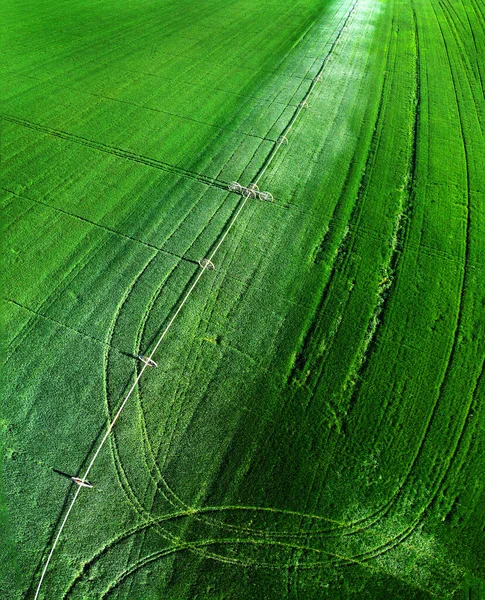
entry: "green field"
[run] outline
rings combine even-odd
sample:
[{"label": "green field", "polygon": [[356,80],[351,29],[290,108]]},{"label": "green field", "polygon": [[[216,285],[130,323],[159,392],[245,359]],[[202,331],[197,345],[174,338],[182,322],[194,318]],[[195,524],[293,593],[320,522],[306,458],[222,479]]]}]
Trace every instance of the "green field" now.
[{"label": "green field", "polygon": [[[81,475],[143,364],[136,357],[150,352],[200,273],[199,259],[213,255],[215,270],[205,270],[154,355],[159,367],[146,369],[88,475],[94,488],[81,490],[51,558],[39,599],[210,600],[478,600],[485,598],[485,4],[480,0],[9,0],[0,7],[2,27],[2,296],[3,353],[1,430],[3,442],[1,506],[0,598],[33,600],[49,551],[78,486],[52,470]],[[228,191],[233,180],[245,186],[254,181],[275,196],[272,203]]]}]

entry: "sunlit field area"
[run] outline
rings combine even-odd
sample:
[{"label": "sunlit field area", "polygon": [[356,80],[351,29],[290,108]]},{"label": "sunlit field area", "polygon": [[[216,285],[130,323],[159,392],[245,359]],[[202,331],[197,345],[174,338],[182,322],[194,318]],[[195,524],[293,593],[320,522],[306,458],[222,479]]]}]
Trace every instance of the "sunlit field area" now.
[{"label": "sunlit field area", "polygon": [[[11,600],[326,600],[479,600],[485,597],[485,193],[485,4],[478,0],[9,0],[1,4],[2,142],[2,440],[0,597]],[[78,486],[72,475],[94,487]]]}]

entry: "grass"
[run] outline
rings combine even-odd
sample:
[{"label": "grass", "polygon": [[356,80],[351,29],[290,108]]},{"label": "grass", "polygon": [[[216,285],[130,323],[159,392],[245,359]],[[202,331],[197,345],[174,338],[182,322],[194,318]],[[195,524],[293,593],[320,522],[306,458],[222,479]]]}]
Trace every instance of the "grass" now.
[{"label": "grass", "polygon": [[246,185],[257,177],[323,65],[320,81],[261,179],[260,188],[274,194],[275,203],[249,201],[215,257],[216,270],[205,273],[156,354],[159,369],[147,369],[89,476],[96,487],[81,492],[52,559],[40,596],[47,598],[206,598],[479,599],[484,587],[483,499],[484,293],[484,172],[483,103],[485,15],[476,0],[362,0],[234,1],[119,2],[83,0],[78,3],[25,1],[4,6],[2,187],[4,368],[2,417],[3,445],[1,591],[8,598],[33,598],[45,559],[74,489],[51,469],[81,474],[140,366],[133,358],[151,349],[199,271],[197,260],[212,253],[243,199],[226,191],[231,180]]}]

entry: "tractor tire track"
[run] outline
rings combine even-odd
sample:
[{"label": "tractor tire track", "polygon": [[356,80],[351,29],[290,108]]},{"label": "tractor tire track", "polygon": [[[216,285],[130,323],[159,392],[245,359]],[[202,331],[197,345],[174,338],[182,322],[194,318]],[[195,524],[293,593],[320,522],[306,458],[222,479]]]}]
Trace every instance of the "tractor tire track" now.
[{"label": "tractor tire track", "polygon": [[[435,12],[436,21],[440,29],[448,59],[450,71],[454,86],[456,105],[459,117],[459,124],[463,142],[463,149],[465,157],[466,183],[467,197],[468,198],[465,240],[465,254],[463,265],[458,312],[451,350],[443,378],[439,387],[437,399],[433,406],[428,422],[411,465],[397,492],[391,500],[381,518],[387,516],[392,507],[401,496],[405,494],[407,484],[411,477],[411,473],[421,458],[428,435],[435,420],[442,395],[448,379],[457,350],[459,333],[462,325],[464,298],[467,284],[470,242],[470,212],[469,165],[461,111],[461,104],[458,98],[456,80],[453,74],[453,70],[445,37],[439,20]],[[397,545],[396,540],[406,539],[419,526],[429,509],[436,499],[454,460],[464,436],[464,427],[469,417],[474,397],[474,392],[467,406],[465,418],[458,434],[458,438],[451,453],[447,457],[446,463],[434,484],[435,490],[420,510],[418,516],[409,527],[382,546],[366,553],[358,556],[359,559],[366,560],[383,554]],[[479,384],[477,379],[475,390]]]},{"label": "tractor tire track", "polygon": [[[470,89],[474,100],[476,113],[480,114],[480,106],[483,102],[483,82],[481,77],[481,73],[477,64],[477,74],[474,70],[469,56],[464,46],[462,38],[459,34],[454,20],[451,14],[451,7],[440,1],[439,5],[451,33],[455,41],[456,47],[459,52],[461,61],[463,62],[465,68],[464,70],[470,85]],[[478,86],[481,92],[482,92],[477,99],[475,91],[477,86]],[[470,23],[470,31],[472,34],[473,30]],[[476,50],[476,43],[472,35],[475,45]]]},{"label": "tractor tire track", "polygon": [[31,121],[10,115],[3,114],[2,118],[7,121],[23,127],[29,128],[44,134],[56,137],[70,142],[88,147],[98,151],[129,160],[163,171],[171,173],[187,179],[190,179],[211,187],[227,190],[228,186],[228,182],[219,181],[215,179],[188,170],[153,158],[144,156],[133,152],[112,146],[60,130],[51,128]]},{"label": "tractor tire track", "polygon": [[[337,250],[332,263],[332,268],[322,294],[320,302],[315,314],[324,314],[328,294],[335,278],[349,261],[355,237],[349,232],[357,231],[358,229],[363,208],[361,199],[366,187],[366,182],[372,170],[372,165],[375,159],[376,149],[378,145],[378,138],[381,134],[379,124],[382,117],[384,100],[388,74],[390,70],[389,60],[391,60],[390,43],[387,45],[385,62],[388,66],[385,71],[380,90],[380,97],[376,115],[373,135],[369,143],[369,148],[366,162],[363,168],[357,193],[346,229]],[[315,336],[319,339],[316,329],[318,323],[313,323],[306,335],[305,341],[288,379],[289,382],[296,377],[297,372],[306,370],[301,363],[302,358],[309,352],[303,349],[313,344],[312,340]],[[361,531],[369,519],[374,519],[376,515],[374,514],[349,524],[350,534]],[[329,343],[327,343],[325,354],[317,358],[322,365],[325,357],[329,350]],[[312,388],[316,389],[323,374],[321,374]],[[349,182],[351,175],[350,170],[347,176]],[[338,321],[335,328],[340,327]],[[337,334],[335,329],[333,335]],[[385,510],[382,506],[380,510]]]},{"label": "tractor tire track", "polygon": [[10,298],[4,297],[5,301],[18,307],[37,317],[38,319],[42,319],[54,324],[80,336],[87,340],[92,341],[103,346],[109,346],[113,350],[123,355],[127,353],[114,345],[110,345],[106,342],[94,336],[84,333],[57,320],[49,317]]},{"label": "tractor tire track", "polygon": [[[370,157],[368,156],[365,166],[362,167],[360,181],[358,185],[359,192],[355,197],[349,219],[331,260],[331,270],[321,294],[320,300],[315,311],[315,315],[322,314],[326,303],[328,293],[341,265],[348,263],[348,253],[350,249],[349,230],[357,227],[359,219],[358,214],[361,209],[359,201],[364,180],[369,165]],[[304,340],[297,354],[293,368],[288,375],[287,384],[296,378],[298,370],[303,370],[302,360],[307,353],[312,340],[317,334],[317,323],[312,321],[304,336]],[[331,215],[327,232],[321,242],[320,247],[332,245],[328,239],[333,233],[335,224],[341,220],[340,210],[344,215],[346,211],[339,201]],[[348,195],[348,190],[355,175],[353,169],[356,162],[355,152],[350,162],[340,197],[341,199]],[[377,124],[382,106],[385,76],[380,91],[380,101],[375,121]],[[373,141],[369,141],[369,147],[373,147]]]},{"label": "tractor tire track", "polygon": [[[225,127],[201,120],[189,117],[189,116],[157,108],[147,105],[140,104],[94,92],[90,92],[70,86],[57,83],[51,83],[33,75],[27,75],[10,71],[17,76],[24,77],[42,83],[47,83],[55,87],[72,91],[103,100],[105,100],[152,112],[154,112],[185,121],[196,123],[221,132],[236,133],[246,137],[251,137],[262,140],[271,141],[272,139],[250,133]],[[287,105],[274,99],[266,99],[271,104],[280,104]],[[247,101],[251,98],[238,94],[230,94],[242,97]],[[216,88],[210,88],[212,92]],[[163,79],[166,83],[169,80]],[[201,88],[204,86],[198,86]]]},{"label": "tractor tire track", "polygon": [[[128,477],[124,471],[118,446],[116,436],[110,437],[111,443],[113,461],[115,465],[119,483],[125,494],[126,499],[138,515],[150,518],[150,514],[140,501],[134,489],[131,485]],[[210,553],[207,557],[224,562],[228,562],[231,564],[241,564],[240,561],[233,561],[221,555]],[[163,538],[172,541],[176,538],[171,534],[159,527],[154,526],[158,534]],[[206,558],[206,554],[202,552],[202,556]],[[134,285],[130,288],[133,289]]]},{"label": "tractor tire track", "polygon": [[[67,285],[83,272],[83,271],[91,262],[95,260],[97,255],[103,251],[104,241],[102,239],[90,246],[89,250],[76,261],[66,261],[66,263],[71,265],[68,271],[59,269],[60,273],[58,277],[53,276],[52,278],[55,283],[51,286],[51,291],[35,310],[40,313],[46,314],[48,310],[55,302]],[[24,343],[25,339],[32,329],[34,325],[34,319],[31,319],[20,329],[11,341],[9,345],[9,352],[6,358],[5,364],[12,358],[18,348]],[[81,247],[90,235],[88,231],[80,241],[76,247],[77,248]],[[77,253],[75,248],[72,254]]]},{"label": "tractor tire track", "polygon": [[138,239],[96,222],[53,205],[38,199],[33,198],[24,194],[17,193],[12,190],[2,187],[1,189],[8,192],[17,197],[48,208],[76,220],[82,221],[92,226],[100,229],[118,237],[121,237],[155,250],[162,250],[159,247],[144,241]]},{"label": "tractor tire track", "polygon": [[[43,554],[48,550],[46,550],[52,543],[54,539],[57,527],[61,520],[65,510],[67,507],[70,495],[70,489],[66,495],[64,503],[57,519],[56,526],[52,531]],[[41,556],[40,560],[32,575],[29,587],[26,593],[27,598],[33,588],[36,577],[42,566],[44,556]],[[80,470],[85,467],[89,458],[89,455],[92,450],[97,439],[101,436],[104,429],[104,424],[100,429],[98,434],[89,451],[79,468]],[[109,330],[107,338],[107,343],[103,357],[105,361],[111,346],[112,338],[111,332]],[[154,255],[143,268],[141,272],[142,274],[154,258]],[[123,303],[123,299],[122,299],[115,314],[115,318],[119,311],[119,310]],[[107,406],[108,418],[110,417],[109,412],[109,406]],[[115,319],[113,319],[112,324],[112,328],[114,328],[114,323]],[[129,294],[129,291],[124,294]],[[138,279],[140,275],[136,278]]]},{"label": "tractor tire track", "polygon": [[[407,217],[410,213],[415,193],[417,158],[417,134],[419,127],[420,99],[419,81],[420,75],[419,68],[420,60],[416,21],[414,21],[414,31],[416,52],[415,73],[416,80],[414,105],[412,118],[413,123],[407,171],[403,176],[405,188],[400,209],[393,234],[394,243],[386,267],[387,276],[391,282],[390,286],[383,287],[379,285],[375,310],[369,322],[364,348],[360,352],[361,357],[357,371],[354,377],[355,382],[351,389],[349,400],[350,408],[354,406],[369,359],[375,349],[380,328],[383,322],[379,322],[380,315],[385,315],[385,311],[396,283],[393,275],[397,272],[401,255],[401,249],[405,246],[409,221]],[[388,510],[389,506],[387,501],[378,509],[366,517],[355,522],[360,531],[377,523],[379,516]],[[395,73],[397,53],[394,57],[394,65],[389,65],[390,53],[388,59],[387,73]],[[382,114],[384,95],[383,93],[378,115]],[[397,27],[393,18],[391,26],[391,33]],[[366,173],[373,172],[370,165],[365,168]],[[377,141],[374,147],[378,148],[379,142]],[[378,131],[378,125],[374,132]]]},{"label": "tractor tire track", "polygon": [[[108,552],[118,544],[154,526],[183,518],[193,518],[197,515],[206,513],[237,510],[263,512],[267,511],[282,514],[287,513],[324,520],[324,518],[316,516],[269,508],[259,507],[229,506],[218,506],[190,509],[167,514],[160,517],[152,517],[148,520],[133,526],[120,534],[108,542],[83,564],[81,569],[72,581],[62,597],[65,600],[72,592],[76,585],[96,563],[100,561]],[[357,557],[366,556],[365,552],[354,557],[346,557],[339,554],[332,554],[320,548],[308,547],[308,550],[336,557],[343,563],[354,562],[365,563]],[[274,543],[284,545],[278,540],[248,540],[247,543],[256,543],[261,545]],[[313,564],[298,565],[302,568],[312,568],[316,566],[322,566],[322,563]],[[290,548],[302,548],[302,545],[284,544]],[[407,530],[400,535],[408,537],[411,532]],[[403,544],[413,550],[418,550],[415,546]],[[282,569],[296,565],[282,565],[278,567]],[[426,553],[429,558],[437,558],[430,554]],[[245,543],[245,541],[236,538],[238,542]],[[364,560],[370,560],[371,555]],[[338,562],[333,564],[338,567]],[[195,545],[200,541],[194,541]]]},{"label": "tractor tire track", "polygon": [[[463,120],[461,101],[458,96],[458,88],[446,40],[440,21],[432,3],[431,4],[435,13],[436,21],[440,30],[448,59],[450,72],[454,86],[456,105],[459,117],[459,123],[465,160],[467,202],[464,257],[459,297],[458,313],[453,338],[453,342],[446,369],[439,387],[437,399],[425,432],[424,441],[431,428],[441,399],[448,382],[460,344],[459,339],[460,332],[462,328],[466,290],[471,288],[468,284],[471,240],[470,236],[471,226],[471,204],[469,158],[466,140],[465,126]],[[458,434],[458,438],[452,452],[448,455],[443,473],[439,475],[436,484],[436,490],[427,504],[424,510],[428,510],[431,504],[436,498],[455,457],[464,434],[464,428],[469,417],[474,395],[474,391],[467,405],[465,417]],[[421,444],[415,462],[420,459],[423,447]],[[475,384],[476,391],[480,377]]]}]

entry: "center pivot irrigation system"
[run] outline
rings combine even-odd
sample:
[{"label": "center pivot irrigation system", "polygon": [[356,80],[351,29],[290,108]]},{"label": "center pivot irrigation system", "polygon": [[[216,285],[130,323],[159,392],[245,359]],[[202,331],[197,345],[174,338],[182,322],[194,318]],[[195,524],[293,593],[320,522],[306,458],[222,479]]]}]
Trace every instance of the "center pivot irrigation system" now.
[{"label": "center pivot irrigation system", "polygon": [[148,356],[140,354],[137,359],[144,364],[141,369],[108,426],[106,431],[98,445],[82,477],[70,477],[78,485],[64,516],[44,565],[35,593],[34,600],[38,599],[43,581],[52,557],[66,523],[82,488],[90,488],[94,487],[86,480],[101,450],[111,433],[128,400],[137,386],[146,368],[158,366],[153,358],[161,343],[205,272],[216,269],[212,261],[244,208],[248,200],[255,199],[270,202],[274,201],[273,195],[269,192],[259,190],[258,184],[273,160],[281,146],[288,144],[288,135],[298,117],[303,109],[309,109],[307,100],[313,91],[317,82],[321,81],[322,74],[358,2],[355,0],[344,19],[342,24],[326,55],[317,74],[312,80],[308,89],[282,133],[274,143],[273,147],[266,158],[255,180],[246,186],[233,182],[228,185],[228,191],[241,195],[244,199],[230,221],[221,238],[212,251],[208,258],[203,258],[198,262],[201,269]]}]

